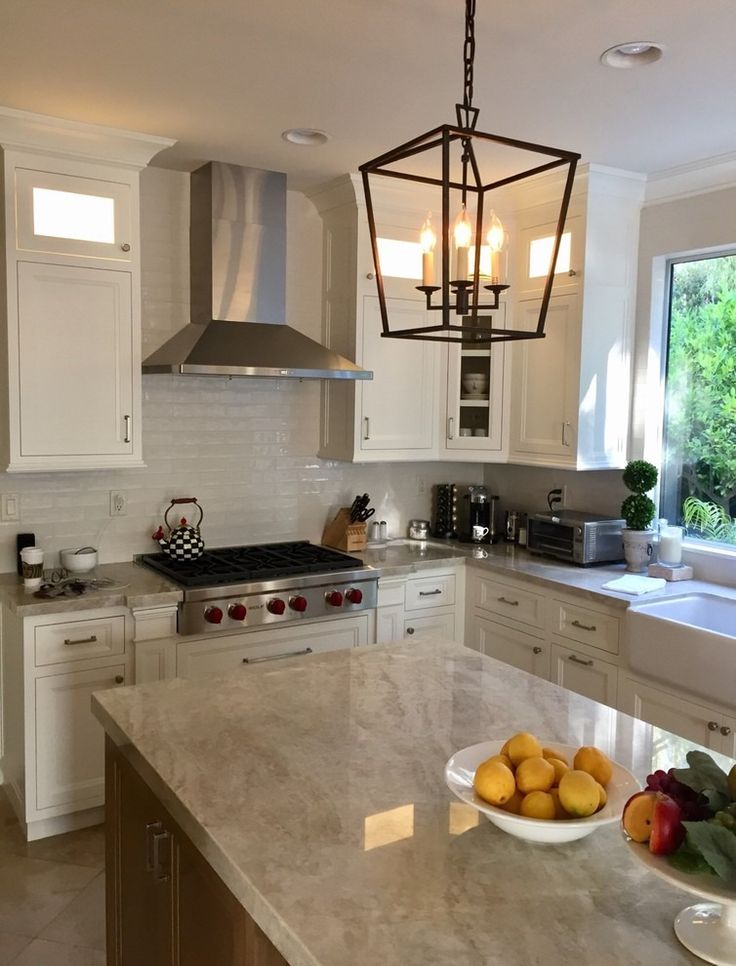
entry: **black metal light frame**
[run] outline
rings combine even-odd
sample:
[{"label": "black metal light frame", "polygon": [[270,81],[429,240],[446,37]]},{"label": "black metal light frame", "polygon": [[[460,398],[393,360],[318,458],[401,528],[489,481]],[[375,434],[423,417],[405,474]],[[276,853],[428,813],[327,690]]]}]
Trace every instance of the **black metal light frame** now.
[{"label": "black metal light frame", "polygon": [[[360,166],[362,176],[381,315],[382,337],[484,345],[492,343],[545,338],[544,328],[553,285],[556,265],[567,216],[579,154],[542,145],[476,131],[479,109],[472,106],[473,81],[475,0],[466,0],[466,27],[464,52],[465,92],[463,103],[456,105],[457,123],[441,125]],[[492,294],[490,300],[481,293],[480,258],[485,200],[489,192],[563,166],[567,171],[549,269],[544,288],[536,329],[508,329],[494,326],[492,316],[481,317],[479,313],[497,311],[501,294],[509,285],[493,283],[482,286]],[[378,249],[377,231],[370,179],[373,175],[441,187],[441,286],[416,286],[425,296],[428,311],[441,313],[441,324],[391,330]],[[450,194],[452,190],[461,191],[464,205],[469,194],[476,197],[475,252],[472,279],[451,279]],[[473,147],[474,140],[490,142],[552,159],[521,172],[484,184]],[[441,174],[440,178],[388,169],[387,166],[437,148],[441,148]],[[451,146],[457,142],[461,145],[462,181],[453,181],[450,172]],[[470,325],[452,324],[452,315],[463,317]],[[436,293],[441,293],[439,303],[432,301]]]}]

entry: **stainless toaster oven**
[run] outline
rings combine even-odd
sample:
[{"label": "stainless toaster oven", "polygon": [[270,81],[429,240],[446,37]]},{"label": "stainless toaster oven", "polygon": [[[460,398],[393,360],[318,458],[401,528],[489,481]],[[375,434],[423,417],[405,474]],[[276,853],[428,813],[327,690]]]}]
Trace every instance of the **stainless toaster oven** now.
[{"label": "stainless toaster oven", "polygon": [[622,531],[625,524],[624,520],[573,510],[561,510],[557,513],[540,513],[529,517],[527,538],[529,551],[547,555],[582,566],[620,561],[624,559]]}]

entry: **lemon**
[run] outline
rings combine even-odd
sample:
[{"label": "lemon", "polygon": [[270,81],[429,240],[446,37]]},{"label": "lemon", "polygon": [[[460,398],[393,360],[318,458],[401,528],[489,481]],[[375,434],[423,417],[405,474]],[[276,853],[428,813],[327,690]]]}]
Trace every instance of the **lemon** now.
[{"label": "lemon", "polygon": [[520,814],[526,817],[551,820],[555,818],[555,807],[554,800],[548,792],[540,791],[533,791],[525,796],[521,804]]},{"label": "lemon", "polygon": [[612,778],[613,770],[611,763],[605,754],[595,747],[591,746],[583,746],[576,753],[573,764],[574,769],[586,772],[592,776],[595,780],[605,787]]},{"label": "lemon", "polygon": [[516,789],[514,775],[506,765],[498,761],[487,760],[480,764],[475,772],[474,787],[478,795],[486,801],[495,806],[501,806],[511,799]]},{"label": "lemon", "polygon": [[607,793],[604,787],[599,783],[597,783],[599,791],[600,799],[598,810],[602,808],[606,805],[608,798]]},{"label": "lemon", "polygon": [[555,777],[555,770],[552,764],[540,756],[523,759],[516,771],[516,782],[518,790],[524,794],[536,791],[546,792],[552,787]]},{"label": "lemon", "polygon": [[504,764],[513,771],[514,767],[510,759],[507,754],[502,753],[498,753],[487,760],[490,761],[499,761]]},{"label": "lemon", "polygon": [[509,800],[504,804],[500,806],[503,810],[517,815],[520,814],[521,804],[525,796],[517,789]]},{"label": "lemon", "polygon": [[567,764],[560,759],[554,758],[548,758],[547,760],[552,766],[554,770],[554,780],[553,785],[558,786],[562,777],[569,769]]},{"label": "lemon", "polygon": [[560,801],[558,788],[553,787],[549,792],[549,793],[553,799],[555,807],[555,819],[560,820],[570,819],[570,816],[563,807]]},{"label": "lemon", "polygon": [[600,804],[600,792],[598,783],[590,774],[581,770],[570,770],[562,777],[559,787],[559,798],[563,808],[573,817],[578,818],[590,816],[597,810]]},{"label": "lemon", "polygon": [[521,732],[513,736],[508,743],[508,749],[505,753],[509,756],[513,764],[518,767],[519,763],[528,758],[541,756],[542,750],[541,745],[534,735],[525,732]]},{"label": "lemon", "polygon": [[548,747],[544,747],[542,750],[542,756],[546,759],[556,759],[562,762],[569,767],[569,763],[565,755],[555,749]]}]

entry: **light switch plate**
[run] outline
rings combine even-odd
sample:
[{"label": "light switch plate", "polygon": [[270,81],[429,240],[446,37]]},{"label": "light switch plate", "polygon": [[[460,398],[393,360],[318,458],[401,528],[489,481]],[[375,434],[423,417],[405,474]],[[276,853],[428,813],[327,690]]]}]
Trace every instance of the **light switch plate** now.
[{"label": "light switch plate", "polygon": [[20,499],[18,494],[14,493],[3,493],[0,499],[0,522],[20,522],[21,518],[20,513]]}]

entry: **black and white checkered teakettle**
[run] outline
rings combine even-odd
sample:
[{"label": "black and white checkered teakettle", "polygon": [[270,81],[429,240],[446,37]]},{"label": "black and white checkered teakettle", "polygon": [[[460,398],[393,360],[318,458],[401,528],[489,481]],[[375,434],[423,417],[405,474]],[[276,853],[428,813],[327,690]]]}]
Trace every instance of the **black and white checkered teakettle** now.
[{"label": "black and white checkered teakettle", "polygon": [[[161,547],[163,552],[169,556],[175,561],[190,561],[199,558],[204,550],[204,542],[201,536],[200,529],[203,518],[203,511],[195,498],[178,498],[172,500],[164,515],[165,523],[169,530],[169,536],[167,540],[164,535],[164,529],[160,526],[153,536]],[[199,512],[199,518],[195,526],[188,525],[186,518],[182,517],[179,526],[172,529],[168,519],[170,511],[177,505],[193,503]]]}]

